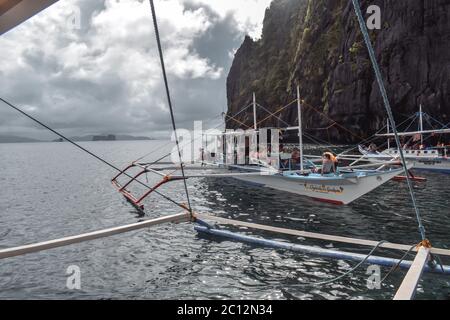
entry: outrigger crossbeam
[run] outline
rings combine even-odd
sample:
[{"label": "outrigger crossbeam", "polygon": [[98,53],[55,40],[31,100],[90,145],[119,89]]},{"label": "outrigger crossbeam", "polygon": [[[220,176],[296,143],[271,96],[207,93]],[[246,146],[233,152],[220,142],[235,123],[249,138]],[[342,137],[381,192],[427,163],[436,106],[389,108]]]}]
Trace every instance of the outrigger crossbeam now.
[{"label": "outrigger crossbeam", "polygon": [[0,259],[15,257],[38,252],[85,242],[108,237],[129,232],[167,223],[187,222],[191,220],[191,215],[187,212],[176,214],[145,221],[102,230],[95,231],[87,233],[38,243],[0,250]]},{"label": "outrigger crossbeam", "polygon": [[[186,179],[180,176],[175,176],[163,175],[163,179],[154,186],[148,189],[144,194],[139,197],[135,197],[127,188],[140,177],[145,174],[153,172],[161,176],[161,173],[153,169],[147,168],[142,166],[138,164],[133,163],[128,166],[111,180],[112,183],[116,188],[136,209],[140,211],[144,211],[144,206],[142,203],[148,196],[154,192],[163,185],[169,182],[178,180],[182,180]],[[125,175],[129,170],[138,167],[142,169],[127,182],[123,185],[119,184],[118,178]]]}]

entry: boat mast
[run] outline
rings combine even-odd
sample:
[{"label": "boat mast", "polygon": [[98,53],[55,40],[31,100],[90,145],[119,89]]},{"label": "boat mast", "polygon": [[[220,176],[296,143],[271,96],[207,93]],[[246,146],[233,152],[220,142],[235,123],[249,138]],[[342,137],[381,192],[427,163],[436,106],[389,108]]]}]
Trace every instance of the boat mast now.
[{"label": "boat mast", "polygon": [[421,139],[421,145],[423,145],[423,118],[422,105],[420,105],[420,110],[419,114],[420,118],[420,127],[419,129],[421,133],[420,135]]},{"label": "boat mast", "polygon": [[[387,134],[390,135],[390,126],[389,119],[387,119]],[[390,137],[388,135],[387,145],[389,151],[390,148]],[[400,145],[399,147],[401,147]]]},{"label": "boat mast", "polygon": [[253,93],[253,107],[254,125],[254,135],[255,139],[254,143],[256,144],[256,149],[257,159],[259,160],[260,157],[259,152],[260,151],[259,148],[257,128],[257,113],[256,95],[254,91]]},{"label": "boat mast", "polygon": [[254,92],[253,93],[253,107],[254,123],[254,128],[255,132],[257,129],[257,121],[256,106],[257,108],[256,101],[256,96]]},{"label": "boat mast", "polygon": [[303,146],[302,127],[302,120],[301,105],[300,92],[300,88],[298,84],[297,89],[297,96],[298,116],[298,132],[299,138],[300,158],[300,170],[302,171],[304,170],[303,155]]}]

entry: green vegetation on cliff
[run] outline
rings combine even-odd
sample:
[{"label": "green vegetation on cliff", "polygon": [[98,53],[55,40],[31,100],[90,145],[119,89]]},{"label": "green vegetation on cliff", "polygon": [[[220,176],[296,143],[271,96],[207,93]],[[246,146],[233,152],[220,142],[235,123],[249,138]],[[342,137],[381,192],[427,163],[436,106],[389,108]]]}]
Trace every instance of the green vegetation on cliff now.
[{"label": "green vegetation on cliff", "polygon": [[[235,114],[251,101],[252,92],[256,93],[258,102],[274,111],[294,99],[296,84],[300,85],[302,98],[310,105],[318,109],[361,136],[370,135],[384,123],[385,115],[368,57],[350,1],[342,0],[274,0],[266,12],[262,37],[258,42],[247,37],[236,55],[228,77],[227,84],[229,114]],[[378,1],[362,1],[362,5],[377,4],[382,8],[382,30],[371,31],[371,38],[375,46],[393,107],[397,117],[415,112],[421,102],[430,113],[447,124],[450,120],[450,68],[450,19],[450,3],[445,0],[426,1],[418,0]],[[305,107],[305,124],[307,128],[318,128],[330,126],[330,121]],[[328,134],[336,141],[355,141],[354,137],[333,127],[329,132],[315,132],[317,136]],[[297,116],[295,108],[291,108],[281,114],[283,120],[293,125],[297,123]],[[241,121],[251,126],[253,116],[250,110],[239,117]],[[282,125],[278,120],[271,118],[264,122],[266,126]],[[229,121],[227,127],[238,128],[239,124]],[[261,114],[259,119],[265,118],[267,114]]]}]

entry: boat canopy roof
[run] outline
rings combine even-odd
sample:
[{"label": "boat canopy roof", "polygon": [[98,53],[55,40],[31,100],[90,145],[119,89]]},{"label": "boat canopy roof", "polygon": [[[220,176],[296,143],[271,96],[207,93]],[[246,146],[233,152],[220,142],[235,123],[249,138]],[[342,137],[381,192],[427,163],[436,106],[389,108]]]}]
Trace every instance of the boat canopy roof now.
[{"label": "boat canopy roof", "polygon": [[24,22],[36,14],[58,1],[59,0],[0,0],[0,36],[7,32]]}]

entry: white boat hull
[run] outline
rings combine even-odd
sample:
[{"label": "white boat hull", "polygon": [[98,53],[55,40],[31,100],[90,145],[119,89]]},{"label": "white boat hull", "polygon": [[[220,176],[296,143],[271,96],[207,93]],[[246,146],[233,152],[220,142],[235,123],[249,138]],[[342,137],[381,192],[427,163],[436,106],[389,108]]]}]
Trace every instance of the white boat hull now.
[{"label": "white boat hull", "polygon": [[289,177],[280,175],[264,176],[265,175],[235,177],[233,178],[243,181],[278,190],[292,193],[329,203],[343,205],[349,204],[387,182],[402,172],[403,168],[387,171],[382,171],[377,174],[359,177],[338,179],[329,178],[318,175],[307,177],[303,176]]},{"label": "white boat hull", "polygon": [[[412,169],[420,171],[431,171],[450,174],[450,158],[440,156],[436,151],[420,150],[405,150],[404,153],[405,159],[410,163],[412,163]],[[372,160],[377,160],[388,161],[398,156],[398,152],[393,149],[389,150],[379,153],[370,153],[366,151],[360,147],[359,150],[367,159]]]},{"label": "white boat hull", "polygon": [[450,174],[450,159],[446,158],[438,158],[434,159],[418,159],[414,160],[413,165],[413,169],[421,171],[430,171]]}]

